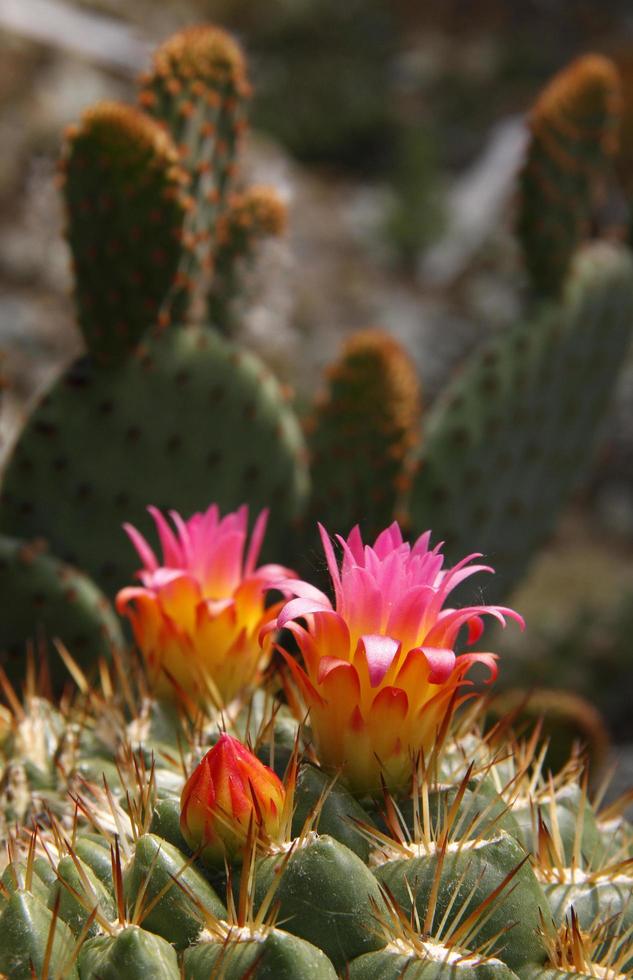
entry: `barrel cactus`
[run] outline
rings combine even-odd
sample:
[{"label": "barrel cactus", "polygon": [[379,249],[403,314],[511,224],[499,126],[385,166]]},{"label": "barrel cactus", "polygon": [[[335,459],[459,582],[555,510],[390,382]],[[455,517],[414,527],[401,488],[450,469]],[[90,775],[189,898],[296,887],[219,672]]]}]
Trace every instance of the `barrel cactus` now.
[{"label": "barrel cactus", "polygon": [[[447,605],[451,591],[466,577],[486,570],[466,560],[451,569],[427,535],[410,545],[393,525],[367,545],[356,531],[340,542],[342,565],[325,530],[322,537],[335,592],[334,605],[313,585],[280,568],[278,579],[262,581],[284,596],[260,631],[262,656],[278,641],[286,657],[264,683],[246,671],[238,697],[219,707],[206,689],[188,690],[182,682],[166,687],[132,661],[102,662],[95,682],[67,655],[77,692],[56,707],[32,689],[22,699],[12,689],[0,732],[3,771],[0,798],[6,849],[0,881],[0,966],[10,977],[157,977],[366,978],[414,977],[497,978],[628,976],[633,963],[630,902],[632,833],[617,802],[605,808],[589,797],[582,759],[575,755],[555,777],[545,769],[537,735],[517,742],[503,717],[483,734],[482,698],[467,676],[480,662],[494,674],[497,657],[490,653],[454,653],[457,634],[464,626],[474,647],[485,615],[522,622],[513,610],[488,605],[454,610]],[[229,540],[235,530],[245,542],[244,524],[184,523],[174,514],[180,538],[163,519],[157,521],[164,550],[161,560],[131,531],[147,568],[137,601],[146,605],[150,588],[173,589],[159,597],[177,635],[192,628],[186,592],[195,573],[212,579],[230,564]],[[221,631],[215,637],[216,654],[245,666]],[[204,556],[183,546],[198,535],[209,545]],[[204,654],[194,647],[188,652],[192,677]],[[216,600],[206,611],[220,622],[223,604]],[[279,778],[279,747],[291,744]]]}]

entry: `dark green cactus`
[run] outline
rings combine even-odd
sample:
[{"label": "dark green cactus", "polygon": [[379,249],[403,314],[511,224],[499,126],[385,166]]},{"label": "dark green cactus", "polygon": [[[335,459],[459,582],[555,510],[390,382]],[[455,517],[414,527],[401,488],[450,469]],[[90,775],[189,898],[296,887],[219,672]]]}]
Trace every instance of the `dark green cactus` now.
[{"label": "dark green cactus", "polygon": [[169,323],[176,278],[184,247],[183,222],[192,202],[187,193],[188,176],[178,163],[178,152],[167,134],[151,118],[128,106],[104,102],[86,111],[79,125],[69,130],[61,165],[61,170],[67,215],[67,234],[73,257],[78,320],[88,349],[98,363],[109,365],[121,361],[134,348],[148,328]]},{"label": "dark green cactus", "polygon": [[88,570],[108,594],[131,580],[138,561],[120,527],[126,519],[148,531],[150,523],[145,512],[148,502],[188,514],[204,509],[212,498],[223,510],[247,500],[255,510],[271,505],[269,547],[277,547],[288,522],[300,509],[307,487],[301,432],[274,378],[254,356],[240,351],[206,328],[173,328],[134,353],[116,372],[103,372],[87,361],[78,361],[41,402],[29,420],[10,461],[5,478],[0,509],[0,525],[28,536],[46,537],[62,557]]},{"label": "dark green cactus", "polygon": [[414,366],[406,353],[396,340],[378,329],[355,333],[346,344],[340,357],[328,371],[328,390],[322,395],[308,424],[308,442],[312,465],[313,491],[308,521],[311,529],[318,519],[331,529],[345,533],[360,518],[366,537],[371,538],[396,517],[406,517],[405,503],[411,480],[415,452],[419,441],[421,410],[419,384]]},{"label": "dark green cactus", "polygon": [[41,542],[26,542],[8,538],[0,538],[0,593],[3,597],[3,611],[0,620],[0,663],[13,684],[19,685],[25,677],[27,645],[29,641],[39,660],[48,651],[48,671],[54,689],[59,692],[68,679],[68,673],[53,647],[53,641],[59,640],[67,647],[73,658],[89,672],[93,671],[101,657],[109,657],[112,647],[123,647],[123,638],[119,622],[108,600],[84,574],[46,553]]},{"label": "dark green cactus", "polygon": [[585,55],[562,71],[548,84],[530,114],[531,137],[525,162],[520,175],[520,198],[517,228],[532,286],[539,296],[555,296],[560,293],[575,251],[590,235],[590,222],[596,203],[596,197],[610,172],[610,159],[617,149],[620,103],[619,77],[616,68],[609,59],[596,55]]},{"label": "dark green cactus", "polygon": [[558,512],[590,464],[598,426],[609,403],[617,374],[627,350],[633,326],[633,264],[629,251],[598,243],[577,256],[561,305],[551,307],[496,339],[476,354],[429,413],[422,462],[413,485],[411,504],[412,525],[418,532],[429,527],[446,543],[450,558],[457,559],[467,551],[479,551],[490,558],[498,573],[486,583],[487,602],[507,594],[523,574],[527,564],[553,528]]}]

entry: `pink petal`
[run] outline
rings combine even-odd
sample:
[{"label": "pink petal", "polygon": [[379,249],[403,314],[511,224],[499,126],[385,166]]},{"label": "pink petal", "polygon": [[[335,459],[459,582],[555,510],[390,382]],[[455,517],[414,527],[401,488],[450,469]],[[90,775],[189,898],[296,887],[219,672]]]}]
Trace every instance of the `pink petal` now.
[{"label": "pink petal", "polygon": [[355,672],[353,666],[348,662],[336,657],[326,656],[321,658],[318,668],[317,679],[318,684],[322,684],[332,671],[344,668]]},{"label": "pink petal", "polygon": [[153,551],[141,533],[136,528],[126,522],[122,527],[130,539],[137,552],[142,563],[147,570],[154,571],[158,566],[158,562]]},{"label": "pink petal", "polygon": [[484,682],[487,684],[493,683],[498,674],[498,666],[497,668],[498,655],[491,653],[473,653],[469,654],[464,654],[457,657],[456,665],[462,675],[474,664],[481,663],[489,670],[489,675]]},{"label": "pink petal", "polygon": [[379,635],[364,635],[359,639],[357,649],[363,648],[368,666],[371,688],[376,687],[380,685],[400,648],[400,643],[391,637]]},{"label": "pink petal", "polygon": [[425,657],[430,669],[430,673],[428,679],[430,683],[438,684],[442,684],[446,681],[453,671],[456,660],[454,650],[423,646],[419,648]]},{"label": "pink petal", "polygon": [[289,601],[284,607],[279,615],[277,622],[277,627],[282,630],[289,621],[316,613],[325,613],[336,614],[330,603],[318,602],[311,599],[297,598]]},{"label": "pink petal", "polygon": [[302,580],[288,578],[283,580],[283,588],[298,598],[310,599],[316,602],[320,602],[324,605],[331,605],[330,601],[324,593],[309,583]]},{"label": "pink petal", "polygon": [[484,630],[484,623],[482,617],[478,616],[474,616],[468,623],[468,631],[467,644],[470,645],[478,641],[482,635]]},{"label": "pink petal", "polygon": [[184,563],[184,558],[182,550],[172,530],[161,511],[157,508],[150,505],[147,509],[154,521],[157,529],[163,552],[163,564],[175,567],[183,567]]},{"label": "pink petal", "polygon": [[253,571],[260,553],[266,529],[269,513],[268,509],[263,509],[257,518],[252,533],[244,565],[244,576],[250,575]]},{"label": "pink petal", "polygon": [[339,607],[342,599],[341,580],[337,562],[334,553],[331,541],[324,527],[319,522],[318,526],[328,568],[334,586],[337,609]]},{"label": "pink petal", "polygon": [[391,525],[380,533],[374,542],[373,549],[379,558],[384,558],[392,551],[398,548],[403,543],[402,534],[398,524],[395,520]]}]

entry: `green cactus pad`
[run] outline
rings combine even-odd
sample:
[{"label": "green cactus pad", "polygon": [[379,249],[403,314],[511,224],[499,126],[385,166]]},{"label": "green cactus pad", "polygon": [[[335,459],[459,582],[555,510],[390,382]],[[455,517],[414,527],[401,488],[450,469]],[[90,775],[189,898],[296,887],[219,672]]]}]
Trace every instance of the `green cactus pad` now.
[{"label": "green cactus pad", "polygon": [[[30,980],[34,977],[62,977],[66,980],[77,980],[78,974],[73,959],[75,940],[68,926],[60,919],[55,920],[52,914],[41,899],[28,892],[14,892],[0,917],[0,973],[14,980]],[[52,935],[52,944],[48,942]]]},{"label": "green cactus pad", "polygon": [[182,165],[190,175],[190,189],[194,204],[185,223],[185,238],[191,245],[191,251],[183,255],[179,277],[184,287],[178,301],[180,314],[185,317],[188,304],[187,289],[191,292],[197,281],[208,279],[212,273],[217,224],[227,205],[227,197],[236,172],[236,160],[239,138],[246,125],[245,107],[250,92],[244,56],[237,42],[223,30],[211,25],[200,25],[184,29],[169,38],[155,52],[150,70],[141,80],[140,102],[144,109],[164,124],[178,148]]},{"label": "green cactus pad", "polygon": [[67,235],[72,252],[79,323],[88,349],[100,364],[114,364],[129,354],[149,327],[169,321],[169,303],[183,252],[182,227],[190,202],[185,192],[187,176],[179,165],[177,150],[161,127],[151,118],[130,107],[113,103],[102,103],[87,111],[78,127],[70,128],[61,167],[67,212]]},{"label": "green cactus pad", "polygon": [[[144,905],[151,906],[149,913],[143,917],[142,922],[144,928],[161,936],[174,944],[179,951],[195,941],[203,926],[203,919],[195,899],[209,914],[222,918],[226,915],[226,909],[211,886],[197,869],[190,865],[187,857],[170,844],[151,834],[146,834],[137,841],[132,862],[124,873],[125,896],[129,908],[133,907],[139,896],[143,896]],[[164,893],[154,905],[153,900],[166,888]],[[178,888],[179,881],[185,888]]]},{"label": "green cactus pad", "polygon": [[335,980],[336,974],[331,962],[322,951],[309,943],[278,929],[256,933],[252,939],[248,939],[249,927],[237,927],[233,930],[229,927],[224,939],[213,942],[202,942],[186,951],[183,959],[184,971],[184,980],[207,980],[211,977],[221,976],[223,980],[238,980],[251,975],[259,980]]},{"label": "green cactus pad", "polygon": [[59,638],[79,664],[89,672],[95,667],[100,657],[108,657],[113,646],[123,647],[123,640],[119,622],[109,602],[88,577],[45,552],[40,545],[2,537],[0,541],[0,592],[3,597],[3,612],[0,622],[0,662],[12,682],[19,685],[25,674],[27,644],[31,643],[34,650],[40,652],[44,642],[49,648],[49,670],[54,687],[59,691],[69,679],[68,671],[53,648],[53,641]]},{"label": "green cactus pad", "polygon": [[[312,834],[299,843],[283,867],[273,899],[279,908],[279,920],[287,931],[319,947],[339,969],[349,960],[365,952],[381,948],[385,943],[378,933],[375,916],[384,904],[376,880],[357,855],[331,837]],[[256,866],[256,906],[262,901],[283,862],[283,857],[266,857]]]},{"label": "green cactus pad", "polygon": [[520,175],[521,194],[518,221],[518,232],[532,284],[539,295],[558,295],[563,284],[574,252],[589,235],[589,224],[600,182],[609,174],[610,160],[617,148],[620,107],[619,79],[615,66],[609,59],[596,55],[587,55],[578,59],[556,76],[542,93],[530,116],[531,137],[526,160]]},{"label": "green cactus pad", "polygon": [[[412,906],[412,895],[421,922],[425,921],[435,877],[439,875],[431,926],[438,927],[447,908],[463,909],[462,919],[475,912],[502,884],[512,872],[518,869],[501,891],[499,901],[482,912],[480,928],[473,930],[478,945],[499,935],[493,954],[515,970],[530,962],[544,962],[546,953],[537,935],[541,914],[545,915],[548,909],[546,898],[526,859],[525,851],[513,838],[501,831],[494,839],[471,842],[470,847],[459,842],[448,846],[441,865],[439,851],[435,850],[410,857],[392,860],[378,866],[375,871],[376,877],[408,914]],[[510,928],[505,936],[502,930]]]},{"label": "green cactus pad", "polygon": [[265,547],[279,558],[289,523],[300,509],[308,486],[301,435],[294,416],[285,404],[276,381],[256,358],[238,350],[204,327],[172,329],[131,357],[117,372],[100,372],[85,361],[77,363],[52,389],[32,415],[9,461],[0,507],[0,524],[31,536],[47,537],[62,557],[90,571],[106,592],[112,593],[131,582],[139,560],[120,526],[127,520],[151,537],[152,525],[145,508],[150,502],[163,509],[174,508],[185,516],[208,507],[212,499],[225,511],[248,501],[254,515],[261,507],[272,507]]},{"label": "green cactus pad", "polygon": [[413,455],[419,441],[420,423],[420,394],[416,371],[410,359],[398,342],[383,331],[369,330],[353,335],[347,343],[338,361],[328,370],[328,389],[318,402],[308,426],[308,443],[312,462],[314,491],[311,503],[310,528],[318,519],[332,531],[336,530],[346,534],[355,523],[360,522],[366,538],[372,539],[396,517],[403,518],[402,509],[412,474]]},{"label": "green cactus pad", "polygon": [[472,551],[482,551],[497,571],[487,580],[485,596],[487,603],[507,595],[524,571],[529,560],[553,529],[558,513],[591,460],[596,434],[612,395],[616,377],[628,349],[633,323],[633,264],[629,251],[601,243],[584,250],[577,258],[567,285],[563,305],[543,311],[533,320],[507,332],[476,354],[434,407],[427,421],[423,459],[412,489],[411,516],[416,533],[432,528],[436,537],[445,540],[448,560],[458,560]]},{"label": "green cactus pad", "polygon": [[128,926],[115,936],[100,936],[87,941],[82,947],[78,960],[79,972],[81,980],[90,980],[97,977],[101,980],[145,980],[150,977],[159,980],[180,980],[181,976],[175,951],[170,944],[160,937],[135,926]]}]

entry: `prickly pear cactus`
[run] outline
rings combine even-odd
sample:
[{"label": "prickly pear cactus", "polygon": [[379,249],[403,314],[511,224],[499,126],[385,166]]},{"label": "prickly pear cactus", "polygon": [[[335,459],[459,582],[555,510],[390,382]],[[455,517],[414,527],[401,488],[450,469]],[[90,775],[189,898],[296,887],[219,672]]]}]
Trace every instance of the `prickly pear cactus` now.
[{"label": "prickly pear cactus", "polygon": [[237,349],[208,328],[172,328],[133,354],[117,371],[103,372],[86,360],[76,362],[45,397],[30,418],[10,460],[3,485],[0,518],[1,527],[26,537],[44,537],[61,558],[87,570],[108,595],[130,580],[136,566],[132,550],[120,527],[127,518],[147,532],[152,525],[146,513],[148,501],[165,510],[174,506],[188,514],[205,507],[210,493],[224,510],[245,499],[256,511],[270,505],[270,540],[281,544],[289,520],[300,510],[308,485],[301,432],[274,378],[255,357]]},{"label": "prickly pear cactus", "polygon": [[181,288],[178,310],[184,316],[196,290],[196,281],[201,276],[208,279],[213,275],[215,241],[217,224],[226,209],[229,191],[236,178],[239,142],[246,125],[246,106],[250,93],[245,59],[240,47],[230,35],[215,26],[201,25],[186,29],[170,37],[155,53],[150,71],[141,78],[140,105],[167,129],[179,150],[180,158],[191,179],[191,192],[194,203],[185,226],[185,233],[192,248],[190,253],[183,254],[180,272]]},{"label": "prickly pear cactus", "polygon": [[402,517],[406,511],[406,501],[412,475],[414,458],[420,438],[420,389],[414,366],[399,343],[383,331],[368,330],[354,334],[346,344],[338,360],[329,368],[327,390],[322,394],[307,425],[313,487],[309,521],[311,528],[318,519],[343,530],[360,519],[370,537],[396,516]]},{"label": "prickly pear cactus", "polygon": [[46,659],[48,672],[53,688],[59,693],[69,675],[52,645],[57,640],[73,650],[75,658],[91,673],[101,658],[108,657],[113,646],[122,648],[123,638],[119,622],[109,601],[85,575],[48,554],[40,542],[27,542],[9,538],[0,538],[0,593],[2,597],[2,615],[0,619],[0,664],[13,684],[21,684],[26,676],[27,648],[30,644],[34,663],[42,664]]},{"label": "prickly pear cactus", "polygon": [[633,264],[629,251],[600,243],[577,255],[561,304],[540,311],[534,318],[498,337],[470,361],[428,415],[422,460],[412,488],[411,509],[412,525],[420,530],[431,526],[446,543],[450,555],[464,554],[464,542],[492,559],[498,572],[487,584],[486,597],[507,595],[547,536],[562,505],[589,465],[598,428],[608,405],[617,374],[629,346],[633,321]]},{"label": "prickly pear cactus", "polygon": [[529,120],[531,135],[526,160],[520,175],[520,196],[517,229],[532,286],[538,296],[557,296],[561,291],[575,251],[590,235],[590,221],[600,192],[610,172],[611,161],[617,148],[620,119],[620,85],[617,69],[609,59],[598,55],[585,55],[562,71],[549,83],[532,109]]},{"label": "prickly pear cactus", "polygon": [[183,250],[183,222],[192,202],[187,193],[188,177],[180,165],[176,147],[158,124],[134,108],[114,103],[103,103],[87,110],[78,126],[70,127],[60,168],[67,213],[67,236],[72,251],[78,319],[88,350],[100,364],[112,365],[124,359],[151,326],[168,324],[176,277]]}]

